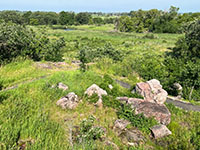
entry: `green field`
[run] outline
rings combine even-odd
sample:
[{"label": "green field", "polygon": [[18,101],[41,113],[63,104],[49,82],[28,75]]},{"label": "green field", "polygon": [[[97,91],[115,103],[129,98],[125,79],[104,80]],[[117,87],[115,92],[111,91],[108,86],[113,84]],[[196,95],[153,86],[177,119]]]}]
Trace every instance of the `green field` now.
[{"label": "green field", "polygon": [[[17,88],[6,91],[0,91],[0,150],[9,149],[19,149],[25,143],[26,149],[35,150],[54,150],[75,149],[79,150],[86,149],[90,150],[93,149],[114,149],[114,147],[109,146],[99,140],[78,144],[76,143],[72,146],[69,141],[70,132],[70,126],[79,126],[80,122],[91,115],[96,117],[95,125],[104,127],[107,133],[106,137],[121,149],[140,150],[154,149],[198,150],[200,147],[200,117],[198,112],[187,112],[177,108],[172,105],[167,105],[172,115],[172,120],[168,127],[173,134],[167,137],[157,140],[150,139],[149,133],[143,132],[146,141],[137,146],[126,146],[123,142],[112,129],[114,121],[118,118],[115,108],[109,107],[99,108],[88,102],[88,98],[84,94],[85,90],[94,83],[100,86],[104,82],[102,78],[106,74],[115,79],[125,81],[133,86],[138,82],[146,80],[139,74],[144,70],[155,69],[155,76],[162,72],[161,68],[165,53],[170,51],[175,45],[177,39],[184,35],[178,34],[153,34],[153,37],[147,33],[126,33],[116,32],[113,25],[96,26],[94,25],[86,25],[82,26],[68,26],[75,30],[69,31],[65,31],[61,29],[53,29],[49,26],[40,26],[34,27],[30,26],[34,31],[41,32],[45,32],[49,38],[53,40],[59,37],[64,37],[66,44],[64,50],[64,59],[66,66],[62,68],[56,67],[48,68],[38,67],[38,64],[48,64],[48,62],[35,62],[31,60],[20,58],[0,68],[0,81],[3,89],[19,84]],[[110,43],[114,49],[120,50],[124,55],[122,61],[114,61],[110,58],[106,57],[90,62],[89,68],[85,73],[81,72],[77,66],[71,62],[78,59],[79,51],[86,46],[92,48],[104,47],[106,43]],[[70,92],[75,92],[82,101],[75,110],[63,110],[56,105],[56,101]],[[55,88],[51,88],[51,86],[60,82],[69,86],[69,90],[65,91]],[[121,96],[130,95],[130,91],[121,87],[117,83],[113,83],[119,93],[125,93]],[[42,76],[46,77],[30,82],[25,82],[39,78]],[[148,63],[153,64],[154,68],[148,68]],[[151,74],[145,75],[146,76],[151,77]]]}]

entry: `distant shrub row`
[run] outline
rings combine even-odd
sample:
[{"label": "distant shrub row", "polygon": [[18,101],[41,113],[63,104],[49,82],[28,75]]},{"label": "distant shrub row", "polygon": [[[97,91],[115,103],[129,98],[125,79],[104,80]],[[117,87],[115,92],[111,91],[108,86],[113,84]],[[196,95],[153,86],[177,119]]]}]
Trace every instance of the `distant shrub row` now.
[{"label": "distant shrub row", "polygon": [[115,20],[116,17],[103,17],[102,18],[103,14],[93,14],[96,16],[92,17],[92,13],[82,12],[78,13],[61,11],[60,13],[52,12],[39,12],[41,11],[33,12],[29,11],[25,12],[15,11],[0,11],[0,19],[4,20],[5,22],[9,22],[9,21],[17,24],[34,25],[73,25],[92,24],[100,25],[103,24],[113,24]]},{"label": "distant shrub row", "polygon": [[180,9],[172,6],[171,7],[168,12],[155,9],[150,10],[146,11],[140,10],[136,11],[132,11],[127,15],[121,16],[118,20],[116,24],[116,27],[119,31],[124,32],[136,32],[141,33],[146,32],[165,33],[183,33],[185,30],[185,28],[190,22],[200,18],[200,13],[189,13],[179,14],[178,11]]}]

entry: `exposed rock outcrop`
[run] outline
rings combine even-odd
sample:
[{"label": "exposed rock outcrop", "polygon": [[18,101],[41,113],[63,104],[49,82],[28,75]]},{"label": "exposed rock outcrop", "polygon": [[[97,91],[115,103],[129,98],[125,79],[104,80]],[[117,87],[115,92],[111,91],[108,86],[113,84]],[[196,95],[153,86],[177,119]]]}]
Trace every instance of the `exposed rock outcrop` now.
[{"label": "exposed rock outcrop", "polygon": [[153,126],[151,129],[152,134],[155,139],[164,137],[165,136],[171,135],[172,134],[170,130],[164,125],[155,125],[157,126]]},{"label": "exposed rock outcrop", "polygon": [[73,109],[77,107],[79,100],[77,95],[73,92],[72,92],[67,95],[63,97],[59,100],[58,100],[56,104],[59,106],[61,106],[62,109]]}]

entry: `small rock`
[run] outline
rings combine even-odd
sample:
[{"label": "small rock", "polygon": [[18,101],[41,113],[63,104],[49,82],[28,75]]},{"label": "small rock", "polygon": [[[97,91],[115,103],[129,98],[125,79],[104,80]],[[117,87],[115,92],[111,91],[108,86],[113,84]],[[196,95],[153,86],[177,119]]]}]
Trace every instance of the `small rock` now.
[{"label": "small rock", "polygon": [[67,90],[68,90],[68,86],[60,82],[61,83],[57,83],[59,84],[57,85],[59,89],[63,89],[64,91]]},{"label": "small rock", "polygon": [[124,104],[127,103],[129,98],[127,97],[117,97],[116,99],[120,101],[120,102]]},{"label": "small rock", "polygon": [[77,107],[79,100],[78,101],[78,96],[73,92],[70,93],[64,97],[63,97],[59,100],[58,100],[56,104],[57,104],[57,105],[62,107],[62,109],[67,109],[65,108],[72,109],[73,109]]},{"label": "small rock", "polygon": [[181,99],[181,98],[183,94],[183,90],[182,86],[178,83],[174,83],[173,85],[175,89],[177,92],[177,98],[180,99]]},{"label": "small rock", "polygon": [[111,84],[110,84],[108,85],[109,89],[111,89],[112,91],[113,87]]},{"label": "small rock", "polygon": [[119,136],[123,139],[125,139],[122,141],[127,141],[128,145],[130,145],[130,144],[135,146],[139,144],[139,143],[144,141],[145,139],[141,132],[137,129],[133,129],[135,128],[131,129],[128,129],[123,131]]},{"label": "small rock", "polygon": [[155,139],[164,137],[165,136],[171,135],[172,134],[170,130],[164,125],[157,125],[155,126],[154,126],[151,128],[152,134]]},{"label": "small rock", "polygon": [[109,140],[105,140],[104,144],[105,143],[107,146],[111,146],[111,147],[115,149],[113,150],[119,150],[118,146],[114,143]]},{"label": "small rock", "polygon": [[113,129],[120,134],[127,126],[128,124],[129,126],[130,122],[126,120],[122,119],[119,119],[115,121]]}]

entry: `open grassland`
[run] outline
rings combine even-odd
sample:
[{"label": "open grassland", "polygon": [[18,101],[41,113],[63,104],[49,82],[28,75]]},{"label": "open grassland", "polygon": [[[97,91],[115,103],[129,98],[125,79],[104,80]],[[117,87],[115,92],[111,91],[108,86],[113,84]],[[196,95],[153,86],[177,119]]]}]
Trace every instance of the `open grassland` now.
[{"label": "open grassland", "polygon": [[66,42],[65,55],[65,61],[69,63],[73,60],[77,60],[78,58],[79,50],[85,47],[94,48],[99,48],[104,47],[106,43],[110,43],[114,49],[120,50],[125,55],[122,62],[114,62],[110,59],[102,59],[94,61],[97,64],[90,67],[97,72],[102,74],[106,73],[116,78],[124,80],[129,83],[134,84],[140,80],[140,79],[136,72],[141,72],[147,66],[146,64],[150,62],[154,68],[156,74],[160,74],[163,58],[164,60],[163,54],[170,51],[174,46],[178,38],[183,35],[177,34],[160,34],[138,33],[126,33],[116,32],[113,25],[96,26],[94,25],[85,25],[81,26],[71,26],[67,27],[74,30],[70,31],[66,31],[61,29],[54,30],[48,27],[43,27],[46,32],[51,38],[64,37]]}]

